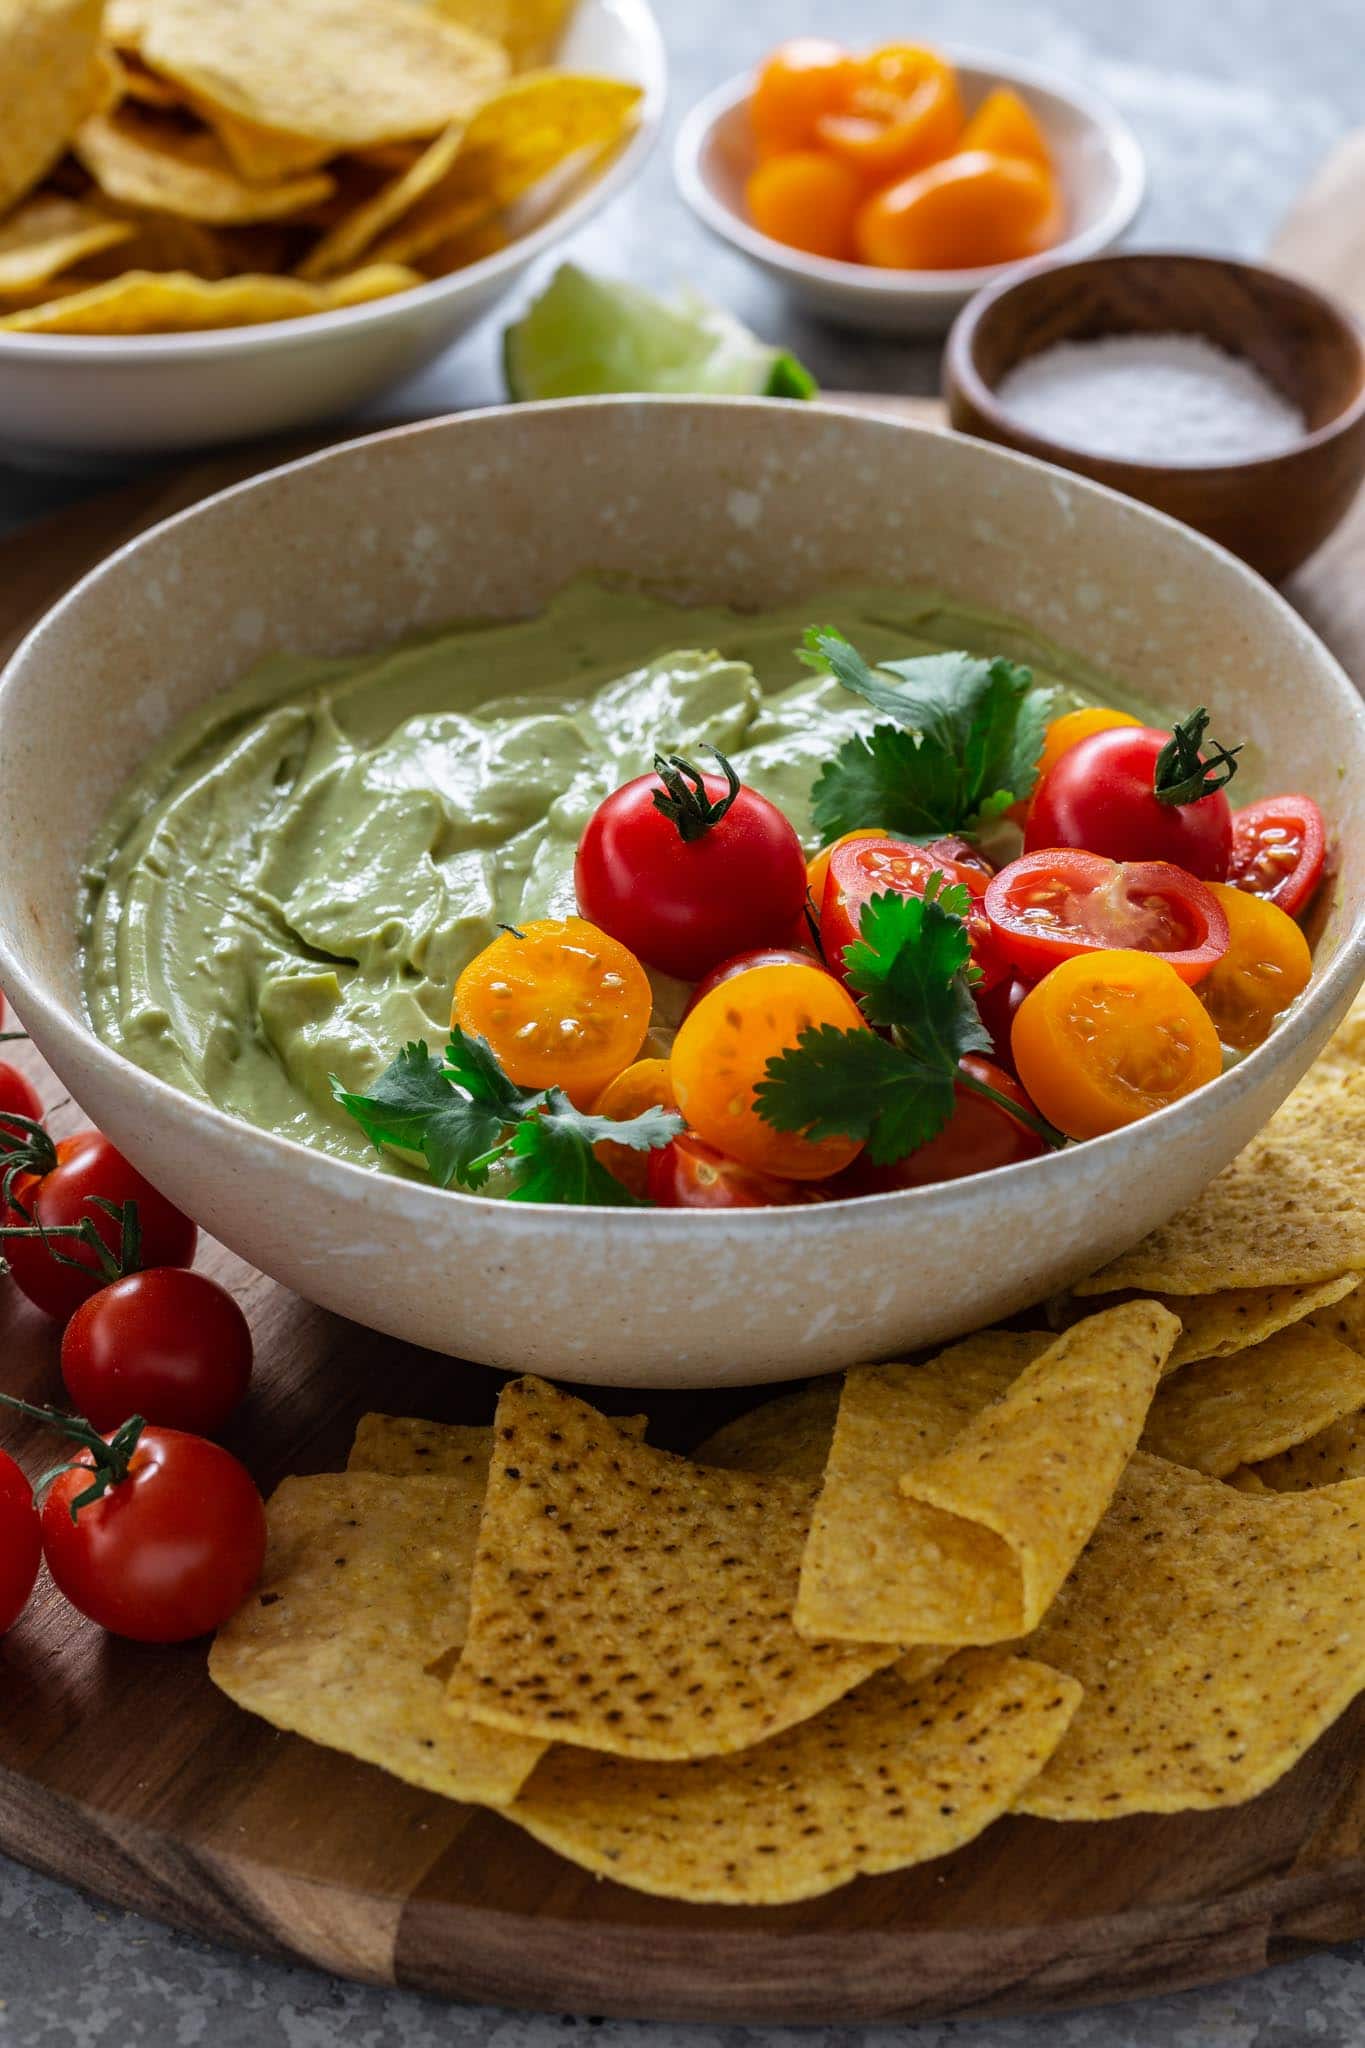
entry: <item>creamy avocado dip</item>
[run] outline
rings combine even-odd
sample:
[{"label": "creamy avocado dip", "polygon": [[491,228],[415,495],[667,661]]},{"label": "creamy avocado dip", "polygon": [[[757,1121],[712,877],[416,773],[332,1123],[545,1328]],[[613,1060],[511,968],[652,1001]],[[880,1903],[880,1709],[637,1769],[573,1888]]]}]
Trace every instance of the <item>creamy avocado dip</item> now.
[{"label": "creamy avocado dip", "polygon": [[[98,1035],[153,1074],[256,1124],[360,1163],[379,1163],[365,1137],[332,1101],[329,1075],[363,1090],[407,1040],[444,1038],[456,976],[504,922],[572,913],[574,848],[603,795],[649,767],[653,752],[713,744],[811,840],[810,789],[820,768],[850,733],[872,727],[877,717],[831,681],[806,671],[795,652],[809,623],[835,623],[871,661],[956,648],[1032,662],[1038,680],[1127,708],[1130,696],[1019,625],[926,591],[837,590],[764,615],[685,608],[585,581],[569,586],[538,616],[509,623],[462,625],[360,658],[324,659],[276,653],[176,730],[125,789],[90,850],[81,909],[87,1007]],[[667,1023],[677,987],[658,989],[660,1023]]]}]

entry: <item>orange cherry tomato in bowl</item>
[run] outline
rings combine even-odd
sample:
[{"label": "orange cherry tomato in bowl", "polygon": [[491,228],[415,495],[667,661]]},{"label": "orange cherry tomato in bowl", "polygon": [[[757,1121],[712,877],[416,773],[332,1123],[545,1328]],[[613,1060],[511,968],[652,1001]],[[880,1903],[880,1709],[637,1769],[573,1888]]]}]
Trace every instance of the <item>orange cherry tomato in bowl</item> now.
[{"label": "orange cherry tomato in bowl", "polygon": [[1001,870],[985,890],[984,905],[998,950],[1027,979],[1036,981],[1062,961],[1087,951],[1138,950],[1163,958],[1190,984],[1201,979],[1228,948],[1228,922],[1223,910],[1204,884],[1168,862],[1121,863],[1088,852],[1060,847],[1027,854]]},{"label": "orange cherry tomato in bowl", "polygon": [[1321,879],[1325,856],[1326,834],[1321,810],[1311,798],[1300,794],[1282,794],[1239,809],[1232,816],[1233,840],[1227,878],[1234,888],[1266,899],[1294,917],[1307,907]]},{"label": "orange cherry tomato in bowl", "polygon": [[1228,920],[1229,935],[1228,949],[1198,986],[1198,994],[1224,1045],[1239,1051],[1251,1051],[1269,1036],[1276,1019],[1307,987],[1312,975],[1312,953],[1298,924],[1269,898],[1244,893],[1235,886],[1208,884]]},{"label": "orange cherry tomato in bowl", "polygon": [[827,1024],[844,1031],[868,1029],[859,1008],[835,977],[813,963],[755,968],[717,987],[683,1019],[669,1061],[678,1105],[693,1132],[724,1155],[758,1171],[796,1180],[822,1180],[845,1168],[861,1149],[860,1141],[843,1138],[811,1140],[800,1133],[778,1131],[759,1115],[754,1100],[769,1060],[796,1044],[804,1029]]},{"label": "orange cherry tomato in bowl", "polygon": [[1081,741],[1099,733],[1125,727],[1140,728],[1141,720],[1111,708],[1092,706],[1082,706],[1051,721],[1047,727],[1042,751],[1037,762],[1035,791],[1061,757]]},{"label": "orange cherry tomato in bowl", "polygon": [[[610,1082],[593,1105],[593,1113],[626,1122],[652,1108],[677,1111],[668,1059],[648,1058],[634,1062]],[[607,1140],[593,1147],[598,1160],[637,1197],[644,1197],[647,1191],[648,1165],[653,1154]]]},{"label": "orange cherry tomato in bowl", "polygon": [[[999,1104],[969,1089],[957,1087],[951,1119],[932,1140],[890,1165],[874,1165],[864,1153],[829,1189],[831,1195],[860,1195],[912,1188],[977,1174],[1041,1155],[1047,1148],[1042,1136]],[[1017,1082],[995,1062],[969,1054],[959,1063],[963,1070],[1027,1112],[1033,1108]]]},{"label": "orange cherry tomato in bowl", "polygon": [[946,884],[964,886],[971,898],[967,914],[973,964],[981,971],[981,987],[988,988],[1005,977],[1007,967],[982,904],[989,882],[983,869],[941,850],[947,841],[924,847],[889,838],[848,842],[835,848],[830,858],[820,916],[822,949],[831,971],[844,978],[845,949],[858,939],[862,910],[874,896],[891,893],[921,897],[932,875],[940,873]]},{"label": "orange cherry tomato in bowl", "polygon": [[647,1155],[647,1192],[658,1207],[702,1209],[756,1208],[805,1204],[825,1199],[825,1185],[786,1179],[747,1167],[694,1136],[685,1133]]},{"label": "orange cherry tomato in bowl", "polygon": [[247,1394],[254,1359],[250,1326],[233,1296],[202,1272],[164,1266],[129,1274],[105,1287],[79,1306],[62,1334],[61,1371],[72,1404],[98,1431],[111,1431],[136,1413],[153,1423],[202,1435],[217,1434]]},{"label": "orange cherry tomato in bowl", "polygon": [[817,143],[854,171],[865,186],[878,188],[945,157],[958,146],[965,121],[954,68],[931,51],[912,45],[893,45],[874,52],[860,62],[857,76],[841,108],[821,114],[814,125]]},{"label": "orange cherry tomato in bowl", "polygon": [[0,1451],[0,1636],[4,1635],[20,1617],[32,1594],[41,1561],[41,1540],[40,1521],[29,1483],[13,1458]]},{"label": "orange cherry tomato in bowl", "polygon": [[[116,1220],[96,1204],[98,1199],[117,1205],[136,1202],[141,1235],[141,1261],[144,1266],[189,1266],[194,1258],[198,1234],[195,1224],[149,1184],[98,1130],[86,1129],[54,1142],[43,1132],[26,1134],[23,1150],[32,1170],[20,1173],[13,1184],[14,1206],[3,1214],[6,1227],[26,1227],[32,1218],[49,1229],[90,1221],[111,1255],[119,1251],[121,1232]],[[55,1258],[40,1238],[0,1238],[0,1248],[21,1291],[48,1315],[63,1320],[107,1283],[93,1249],[73,1238],[59,1240],[68,1264]],[[7,1158],[0,1150],[0,1171]]]},{"label": "orange cherry tomato in bowl", "polygon": [[866,193],[856,173],[838,159],[812,148],[765,157],[750,174],[745,185],[745,203],[750,221],[759,232],[788,247],[829,260],[852,261],[855,255],[854,222]]},{"label": "orange cherry tomato in bowl", "polygon": [[976,150],[951,154],[874,193],[864,204],[855,221],[855,239],[861,260],[877,267],[904,270],[957,270],[1017,261],[1040,254],[1059,238],[1062,222],[1055,184],[1049,171],[1037,163]]},{"label": "orange cherry tomato in bowl", "polygon": [[457,982],[452,1011],[453,1024],[488,1041],[509,1077],[521,1087],[559,1087],[582,1108],[635,1059],[648,1029],[653,999],[648,977],[636,958],[616,939],[581,918],[535,920],[500,935],[467,965]]},{"label": "orange cherry tomato in bowl", "polygon": [[1047,848],[1076,847],[1117,861],[1170,861],[1203,881],[1225,879],[1232,845],[1232,812],[1223,787],[1235,767],[1228,751],[1211,746],[1207,762],[1201,745],[1207,718],[1201,709],[1173,730],[1139,726],[1112,726],[1081,739],[1064,751],[1034,789],[1025,830],[1025,853]]},{"label": "orange cherry tomato in bowl", "polygon": [[829,39],[801,35],[778,44],[758,70],[748,104],[750,124],[760,157],[813,147],[817,124],[821,117],[843,105],[859,76],[859,64],[849,51]]},{"label": "orange cherry tomato in bowl", "polygon": [[1043,1116],[1073,1139],[1092,1138],[1123,1127],[1183,1098],[1222,1073],[1222,1051],[1215,1029],[1198,998],[1169,962],[1146,951],[1115,950],[1080,954],[1060,964],[1027,995],[1014,1020],[1011,1045],[1020,1082]]}]

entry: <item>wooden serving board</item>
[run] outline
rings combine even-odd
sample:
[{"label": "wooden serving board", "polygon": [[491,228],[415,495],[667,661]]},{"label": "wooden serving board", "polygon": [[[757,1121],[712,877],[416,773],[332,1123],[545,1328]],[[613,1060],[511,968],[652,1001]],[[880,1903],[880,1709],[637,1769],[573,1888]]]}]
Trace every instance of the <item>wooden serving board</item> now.
[{"label": "wooden serving board", "polygon": [[[1274,1792],[1231,1812],[1072,1826],[1006,1821],[960,1854],[903,1874],[859,1881],[828,1898],[785,1909],[696,1908],[655,1900],[585,1876],[498,1818],[418,1793],[377,1770],[279,1733],[234,1708],[208,1684],[203,1645],[157,1652],[115,1642],[82,1623],[45,1582],[31,1611],[0,1647],[0,1849],[39,1869],[214,1939],[305,1961],[360,1978],[510,2006],[684,2020],[862,2023],[1064,2007],[1204,1984],[1365,1932],[1365,1700],[1346,1715]],[[237,1292],[255,1327],[257,1385],[229,1440],[268,1493],[286,1472],[340,1468],[356,1418],[370,1406],[456,1421],[491,1415],[497,1376],[384,1339],[309,1306],[209,1243],[199,1262]],[[87,566],[153,521],[295,450],[282,447],[227,456],[68,511],[0,546],[0,653]],[[1365,682],[1365,506],[1288,592],[1355,674]],[[9,1288],[0,1285],[0,1372],[5,1388],[33,1401],[60,1401],[56,1332]],[[1304,199],[1276,253],[1330,283],[1343,255],[1333,223],[1361,215],[1340,187],[1365,174],[1360,148]],[[745,1396],[664,1396],[650,1404],[653,1440],[683,1449],[746,1404]],[[27,1047],[15,1055],[38,1080],[58,1133],[82,1119]],[[34,1430],[1,1417],[0,1438],[33,1473],[49,1460]],[[927,401],[850,401],[934,420]],[[635,1410],[640,1401],[623,1394],[603,1405]]]}]

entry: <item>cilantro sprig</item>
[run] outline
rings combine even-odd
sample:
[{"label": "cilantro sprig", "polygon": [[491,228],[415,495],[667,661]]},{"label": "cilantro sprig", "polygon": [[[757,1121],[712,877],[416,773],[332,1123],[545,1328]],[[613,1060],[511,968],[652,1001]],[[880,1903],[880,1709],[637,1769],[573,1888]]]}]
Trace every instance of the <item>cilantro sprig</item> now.
[{"label": "cilantro sprig", "polygon": [[973,831],[1031,793],[1052,705],[1051,693],[1035,686],[1030,669],[1001,658],[983,659],[961,652],[891,661],[874,670],[838,629],[813,627],[806,632],[802,659],[888,717],[868,735],[851,737],[824,768],[812,792],[815,825],[825,842],[866,826],[870,818],[895,835],[920,840]]},{"label": "cilantro sprig", "polygon": [[436,1184],[476,1190],[486,1184],[495,1163],[507,1158],[517,1170],[508,1199],[578,1205],[639,1206],[636,1198],[598,1160],[593,1147],[605,1141],[644,1151],[667,1145],[683,1128],[680,1116],[655,1107],[624,1121],[580,1112],[560,1089],[530,1090],[511,1082],[486,1040],[456,1027],[441,1057],[431,1053],[424,1041],[409,1043],[365,1094],[351,1092],[333,1075],[334,1097],[378,1148],[389,1145],[421,1154]]},{"label": "cilantro sprig", "polygon": [[862,909],[859,941],[845,948],[845,973],[873,1030],[842,1030],[830,1025],[806,1028],[793,1046],[769,1061],[755,1097],[759,1115],[780,1131],[802,1131],[814,1139],[839,1136],[863,1140],[872,1163],[888,1165],[932,1140],[952,1116],[955,1088],[964,1087],[994,1100],[1054,1146],[1064,1142],[1061,1134],[959,1065],[965,1054],[992,1050],[973,997],[966,889],[946,886],[934,875],[921,898],[890,893],[874,897]]}]

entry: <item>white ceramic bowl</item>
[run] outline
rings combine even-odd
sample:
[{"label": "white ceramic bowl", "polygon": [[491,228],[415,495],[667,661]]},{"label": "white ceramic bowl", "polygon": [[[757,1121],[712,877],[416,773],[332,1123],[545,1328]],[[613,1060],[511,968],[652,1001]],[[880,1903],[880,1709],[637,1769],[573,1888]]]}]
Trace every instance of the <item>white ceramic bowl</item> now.
[{"label": "white ceramic bowl", "polygon": [[600,175],[581,185],[542,224],[490,257],[413,290],[342,311],[248,328],[181,335],[94,337],[0,334],[0,458],[67,466],[114,455],[151,454],[291,431],[350,409],[421,368],[454,342],[506,294],[536,258],[568,237],[639,173],[658,136],[666,93],[666,61],[659,29],[647,0],[579,0],[556,59],[564,66],[638,82],[645,93],[635,134]]},{"label": "white ceramic bowl", "polygon": [[[810,312],[846,326],[904,336],[941,334],[975,291],[1025,266],[1017,264],[948,271],[892,271],[805,255],[757,231],[747,219],[743,185],[756,160],[745,107],[754,81],[746,74],[718,87],[689,113],[677,137],[673,167],[682,196],[707,227],[771,274]],[[1135,219],[1146,187],[1142,149],[1127,123],[1102,100],[1064,79],[1020,61],[947,44],[939,46],[956,67],[969,114],[996,85],[1013,86],[1029,104],[1049,140],[1065,199],[1069,231],[1052,255],[1070,257],[1095,254],[1115,244]]]},{"label": "white ceramic bowl", "polygon": [[[85,578],[26,639],[0,681],[0,980],[42,1051],[85,1109],[146,1173],[214,1233],[275,1277],[333,1309],[441,1352],[575,1380],[636,1386],[745,1383],[802,1375],[951,1336],[1034,1302],[1101,1263],[1189,1200],[1266,1120],[1324,1042],[1365,972],[1365,709],[1336,663],[1285,601],[1235,559],[1175,522],[1080,478],[970,439],[829,409],[764,401],[637,398],[515,407],[398,430],[300,462],[218,496],[150,531]],[[1168,704],[1210,703],[1223,729],[1250,739],[1248,776],[1316,791],[1327,805],[1338,869],[1312,991],[1266,1044],[1205,1090],[1136,1126],[1063,1153],[941,1186],[810,1207],[710,1214],[520,1206],[444,1191],[335,1160],[190,1099],[129,1063],[94,1037],[82,1007],[75,910],[86,836],[155,740],[270,648],[326,653],[365,649],[453,618],[526,614],[582,570],[641,580],[684,601],[773,606],[835,582],[933,584],[1016,615]]]}]

